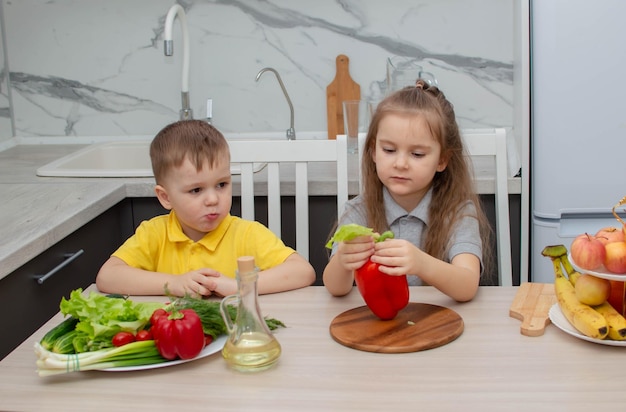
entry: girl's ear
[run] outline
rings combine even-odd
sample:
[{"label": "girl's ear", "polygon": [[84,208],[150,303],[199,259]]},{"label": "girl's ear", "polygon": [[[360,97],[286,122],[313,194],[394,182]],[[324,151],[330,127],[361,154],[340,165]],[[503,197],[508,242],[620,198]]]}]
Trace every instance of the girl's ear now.
[{"label": "girl's ear", "polygon": [[169,195],[168,195],[166,190],[163,186],[159,185],[155,185],[155,192],[158,199],[161,204],[165,209],[169,210],[173,209],[172,208],[171,204],[169,200]]},{"label": "girl's ear", "polygon": [[440,157],[440,159],[436,170],[438,171],[436,172],[443,172],[446,168],[449,160],[449,156],[447,155],[442,154]]}]

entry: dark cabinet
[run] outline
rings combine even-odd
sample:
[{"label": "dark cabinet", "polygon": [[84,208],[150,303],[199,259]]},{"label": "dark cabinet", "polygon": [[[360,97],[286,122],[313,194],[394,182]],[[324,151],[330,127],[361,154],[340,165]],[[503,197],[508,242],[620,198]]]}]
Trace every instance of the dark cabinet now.
[{"label": "dark cabinet", "polygon": [[[520,264],[521,230],[521,195],[517,194],[509,194],[509,215],[510,223],[511,249],[513,284],[519,286],[520,282]],[[492,194],[482,194],[480,197],[484,209],[491,224],[494,235],[492,239],[492,246],[494,258],[496,260],[497,252],[496,237],[495,216],[495,196]],[[480,284],[484,286],[491,286],[498,285],[497,266],[497,262],[493,261],[491,266],[497,273],[483,275]]]},{"label": "dark cabinet", "polygon": [[[3,314],[0,318],[0,328],[5,331],[0,342],[0,359],[4,357],[58,312],[61,297],[69,297],[70,291],[79,288],[85,288],[94,282],[99,268],[122,242],[123,226],[129,227],[130,208],[127,199],[99,216],[7,276],[0,281],[0,302]],[[37,279],[56,268],[59,269],[40,283]]]}]

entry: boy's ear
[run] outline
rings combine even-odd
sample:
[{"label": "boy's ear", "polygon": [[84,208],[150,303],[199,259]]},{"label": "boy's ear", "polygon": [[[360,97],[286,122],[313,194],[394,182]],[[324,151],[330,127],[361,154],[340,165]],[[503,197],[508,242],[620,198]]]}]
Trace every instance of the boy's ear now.
[{"label": "boy's ear", "polygon": [[155,185],[155,192],[158,199],[161,204],[165,209],[169,210],[173,209],[172,208],[166,189],[163,186],[159,185]]}]

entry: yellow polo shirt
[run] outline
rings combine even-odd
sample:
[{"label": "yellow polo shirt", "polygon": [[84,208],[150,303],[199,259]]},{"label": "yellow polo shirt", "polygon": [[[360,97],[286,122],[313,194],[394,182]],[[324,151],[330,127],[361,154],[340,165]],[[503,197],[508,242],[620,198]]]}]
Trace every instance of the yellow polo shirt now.
[{"label": "yellow polo shirt", "polygon": [[235,216],[228,215],[215,230],[208,233],[198,242],[194,242],[183,233],[175,212],[171,211],[168,215],[158,216],[140,224],[133,235],[112,254],[121,259],[130,266],[152,271],[173,274],[183,274],[189,271],[204,268],[214,269],[226,276],[234,278],[237,265],[237,258],[243,256],[254,256],[256,266],[263,270],[273,267],[281,263],[295,251],[284,244],[280,238],[259,222],[244,220]]}]

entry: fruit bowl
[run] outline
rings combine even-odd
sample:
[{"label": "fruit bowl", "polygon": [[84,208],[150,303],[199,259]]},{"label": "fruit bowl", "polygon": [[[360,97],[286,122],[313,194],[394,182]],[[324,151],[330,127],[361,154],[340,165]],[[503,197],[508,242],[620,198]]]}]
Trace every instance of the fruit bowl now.
[{"label": "fruit bowl", "polygon": [[602,266],[594,271],[584,269],[577,265],[570,253],[568,257],[572,265],[576,270],[582,274],[586,273],[601,278],[617,281],[626,282],[626,274],[618,274],[609,272]]}]

